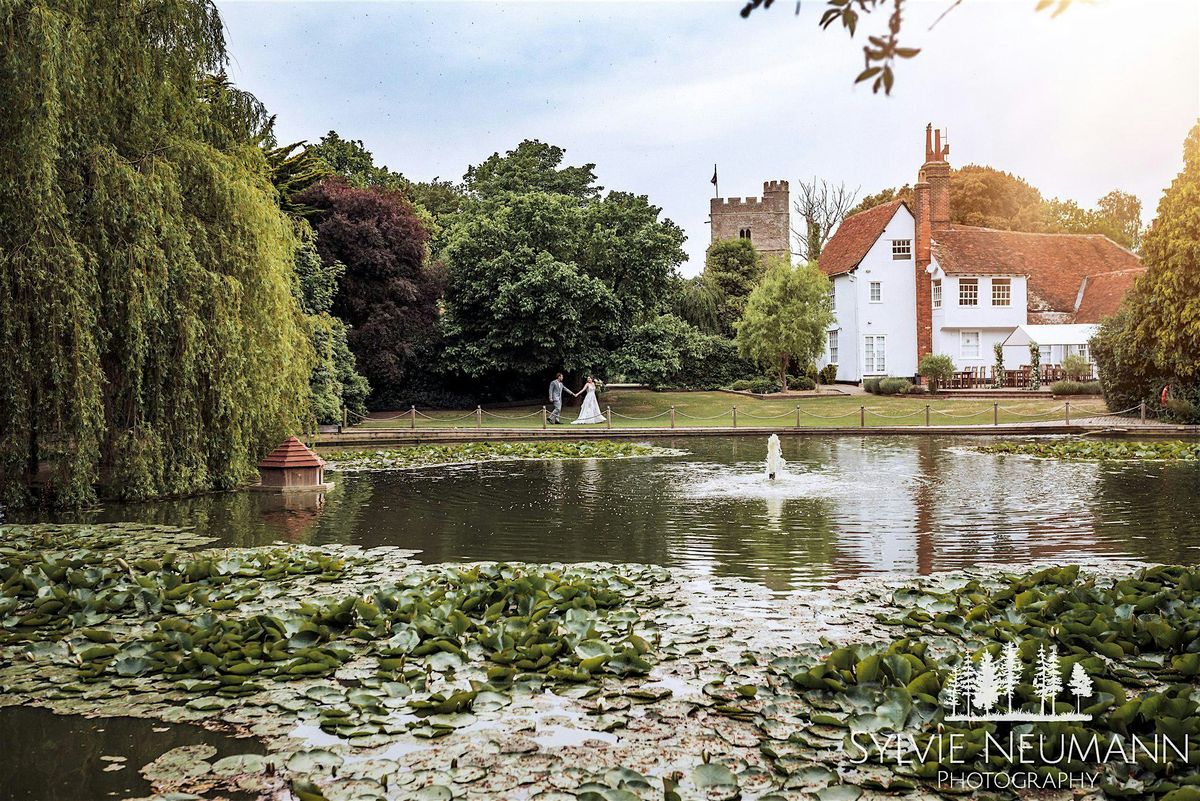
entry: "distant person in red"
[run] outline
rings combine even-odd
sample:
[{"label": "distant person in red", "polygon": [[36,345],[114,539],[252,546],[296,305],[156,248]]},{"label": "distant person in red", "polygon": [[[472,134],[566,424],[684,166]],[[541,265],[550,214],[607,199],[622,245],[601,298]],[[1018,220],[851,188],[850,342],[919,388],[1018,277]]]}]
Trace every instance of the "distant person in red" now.
[{"label": "distant person in red", "polygon": [[1170,398],[1169,385],[1164,385],[1161,392],[1160,401],[1160,405],[1165,406]]}]

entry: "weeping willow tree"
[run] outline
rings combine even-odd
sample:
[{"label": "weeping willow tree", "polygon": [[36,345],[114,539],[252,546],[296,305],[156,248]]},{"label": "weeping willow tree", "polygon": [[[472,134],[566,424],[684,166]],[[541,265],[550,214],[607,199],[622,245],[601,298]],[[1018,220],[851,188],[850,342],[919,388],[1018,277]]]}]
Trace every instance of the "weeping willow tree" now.
[{"label": "weeping willow tree", "polygon": [[98,485],[121,497],[149,497],[236,486],[252,475],[255,460],[284,436],[305,424],[312,353],[293,291],[296,235],[278,205],[260,145],[270,126],[260,104],[217,79],[226,60],[220,20],[213,3],[199,0],[0,0],[0,261],[0,489],[9,503],[26,499],[25,488],[35,479],[58,504],[90,501]]}]

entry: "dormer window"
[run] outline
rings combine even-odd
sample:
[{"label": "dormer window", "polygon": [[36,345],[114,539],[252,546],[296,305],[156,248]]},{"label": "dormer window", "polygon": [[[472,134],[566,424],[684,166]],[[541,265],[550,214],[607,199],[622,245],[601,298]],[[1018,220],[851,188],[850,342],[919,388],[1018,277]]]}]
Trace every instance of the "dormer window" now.
[{"label": "dormer window", "polygon": [[739,239],[751,240],[751,229],[747,228],[743,228],[739,230]]},{"label": "dormer window", "polygon": [[894,260],[909,260],[912,256],[912,241],[909,239],[892,240],[892,256]]},{"label": "dormer window", "polygon": [[932,308],[939,309],[942,307],[942,283],[940,279],[936,279],[932,281]]}]

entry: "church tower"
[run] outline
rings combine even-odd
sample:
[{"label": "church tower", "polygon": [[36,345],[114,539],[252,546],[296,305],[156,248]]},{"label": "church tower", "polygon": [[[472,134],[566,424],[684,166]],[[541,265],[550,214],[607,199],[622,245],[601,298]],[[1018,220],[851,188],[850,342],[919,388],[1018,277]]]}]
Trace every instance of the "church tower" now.
[{"label": "church tower", "polygon": [[711,198],[710,203],[710,217],[711,239],[713,243],[729,239],[748,239],[764,256],[790,258],[790,195],[788,182],[783,180],[764,181],[762,197]]}]

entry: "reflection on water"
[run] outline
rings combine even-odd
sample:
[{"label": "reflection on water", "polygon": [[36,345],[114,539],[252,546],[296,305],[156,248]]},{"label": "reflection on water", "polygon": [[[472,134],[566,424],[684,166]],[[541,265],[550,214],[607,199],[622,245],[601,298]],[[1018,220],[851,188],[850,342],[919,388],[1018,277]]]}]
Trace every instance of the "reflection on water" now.
[{"label": "reflection on water", "polygon": [[166,724],[153,720],[124,717],[97,719],[58,715],[44,709],[28,707],[7,707],[0,709],[0,796],[7,801],[76,801],[87,798],[103,799],[149,796],[151,787],[138,771],[170,749],[185,745],[210,745],[218,750],[213,760],[236,754],[266,752],[260,743],[250,738],[237,739],[190,724]]},{"label": "reflection on water", "polygon": [[689,568],[704,574],[747,578],[775,590],[822,586],[832,580],[870,573],[925,573],[964,565],[1125,558],[1190,563],[1200,560],[1200,518],[1191,511],[1200,495],[1200,465],[1069,463],[975,453],[976,438],[782,437],[788,476],[771,484],[763,477],[766,438],[694,438],[668,443],[691,452],[688,456],[657,459],[500,463],[393,473],[338,475],[322,510],[267,510],[262,494],[231,493],[168,503],[112,506],[90,519],[133,520],[192,525],[230,545],[284,542],[388,544],[421,550],[422,560],[634,561]]}]

